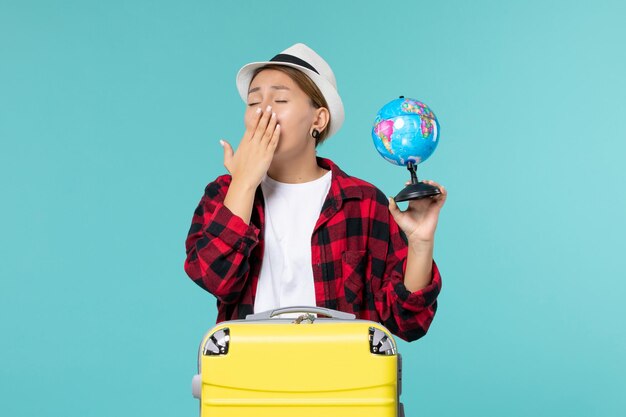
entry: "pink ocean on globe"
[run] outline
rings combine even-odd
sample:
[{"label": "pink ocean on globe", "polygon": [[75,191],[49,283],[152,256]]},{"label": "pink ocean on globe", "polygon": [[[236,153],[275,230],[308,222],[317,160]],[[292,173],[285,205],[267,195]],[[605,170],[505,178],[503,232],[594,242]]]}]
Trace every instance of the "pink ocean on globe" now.
[{"label": "pink ocean on globe", "polygon": [[393,126],[394,122],[391,120],[383,120],[375,125],[374,130],[383,143],[386,149],[392,154],[394,153],[391,146],[391,137],[393,133]]}]

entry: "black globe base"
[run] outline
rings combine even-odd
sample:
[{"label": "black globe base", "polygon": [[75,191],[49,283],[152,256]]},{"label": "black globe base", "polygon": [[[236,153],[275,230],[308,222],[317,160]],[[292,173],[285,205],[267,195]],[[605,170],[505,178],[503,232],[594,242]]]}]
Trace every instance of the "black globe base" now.
[{"label": "black globe base", "polygon": [[442,193],[436,186],[418,181],[416,174],[417,165],[410,161],[408,161],[407,168],[411,175],[411,183],[406,186],[403,190],[394,197],[395,202],[399,202],[418,199],[435,196]]},{"label": "black globe base", "polygon": [[421,182],[416,183],[408,185],[394,197],[395,202],[399,202],[418,199],[435,196],[442,193],[436,186]]}]

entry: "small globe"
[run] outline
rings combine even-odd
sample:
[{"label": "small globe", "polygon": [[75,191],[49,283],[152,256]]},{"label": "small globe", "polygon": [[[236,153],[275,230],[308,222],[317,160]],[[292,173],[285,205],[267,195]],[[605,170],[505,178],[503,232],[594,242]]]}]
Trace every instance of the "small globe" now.
[{"label": "small globe", "polygon": [[410,161],[417,165],[429,158],[437,146],[439,137],[439,124],[434,114],[427,105],[417,100],[401,97],[388,103],[381,108],[376,116],[372,130],[372,136],[375,147],[382,157],[388,161],[397,165],[406,166]]}]

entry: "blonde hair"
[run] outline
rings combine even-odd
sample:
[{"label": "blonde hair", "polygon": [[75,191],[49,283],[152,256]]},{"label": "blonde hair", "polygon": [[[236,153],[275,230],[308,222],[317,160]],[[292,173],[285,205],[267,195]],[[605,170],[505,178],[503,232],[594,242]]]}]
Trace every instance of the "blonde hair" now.
[{"label": "blonde hair", "polygon": [[[269,64],[255,70],[252,76],[251,81],[263,70],[268,69],[278,70],[289,76],[310,99],[312,105],[317,109],[323,107],[328,109],[328,105],[323,95],[315,83],[303,72],[292,67],[281,65]],[[316,140],[315,148],[326,140],[332,121],[329,114],[329,122]]]}]

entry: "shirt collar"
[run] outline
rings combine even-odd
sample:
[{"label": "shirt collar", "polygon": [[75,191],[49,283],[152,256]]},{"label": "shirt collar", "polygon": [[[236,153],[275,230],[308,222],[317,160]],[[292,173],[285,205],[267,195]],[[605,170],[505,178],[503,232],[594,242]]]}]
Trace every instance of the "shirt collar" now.
[{"label": "shirt collar", "polygon": [[[333,162],[329,159],[316,156],[317,163],[322,168],[331,170],[331,184],[330,189],[321,209],[321,215],[316,228],[332,217],[336,213],[340,210],[345,200],[352,199],[363,199],[363,193],[359,184],[350,176],[343,171]],[[261,186],[258,186],[256,193],[256,204],[260,223],[263,224],[264,220],[264,201]]]},{"label": "shirt collar", "polygon": [[322,212],[332,207],[331,211],[336,211],[340,209],[344,200],[355,198],[358,199],[362,199],[363,195],[361,189],[357,183],[337,165],[329,159],[316,156],[317,162],[320,167],[331,170],[331,185],[327,199],[326,199],[322,208]]}]

